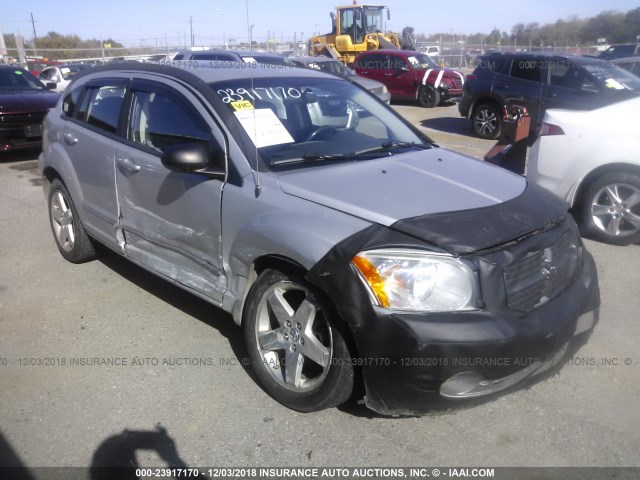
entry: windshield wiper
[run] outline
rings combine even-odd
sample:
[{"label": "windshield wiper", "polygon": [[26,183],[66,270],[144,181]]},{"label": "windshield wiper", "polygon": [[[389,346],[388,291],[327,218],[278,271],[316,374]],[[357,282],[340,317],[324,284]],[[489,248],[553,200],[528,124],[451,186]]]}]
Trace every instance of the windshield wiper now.
[{"label": "windshield wiper", "polygon": [[353,157],[355,153],[350,153],[346,154],[335,154],[331,155],[323,154],[305,154],[300,157],[291,158],[271,161],[270,164],[272,166],[284,165],[289,164],[310,162],[323,161],[331,161],[348,159]]},{"label": "windshield wiper", "polygon": [[395,148],[414,147],[420,149],[430,149],[431,147],[427,145],[410,142],[405,142],[393,141],[383,143],[378,147],[376,147],[357,152],[354,155],[358,156],[372,153],[381,152],[387,151]]},{"label": "windshield wiper", "polygon": [[330,161],[347,160],[382,152],[387,152],[395,148],[400,148],[413,147],[421,149],[430,149],[431,147],[427,145],[410,142],[384,142],[380,146],[360,151],[341,154],[323,154],[315,153],[305,154],[300,157],[291,158],[271,161],[269,165],[274,166],[309,162]]}]

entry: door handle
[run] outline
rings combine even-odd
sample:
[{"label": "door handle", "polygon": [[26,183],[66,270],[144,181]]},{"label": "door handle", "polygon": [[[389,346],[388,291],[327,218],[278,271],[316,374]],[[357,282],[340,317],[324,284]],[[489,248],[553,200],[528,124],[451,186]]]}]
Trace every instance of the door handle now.
[{"label": "door handle", "polygon": [[507,89],[508,87],[508,85],[506,84],[495,84],[495,88],[498,89]]},{"label": "door handle", "polygon": [[141,167],[135,163],[135,161],[127,157],[118,157],[117,162],[121,170],[126,176],[131,175],[139,172]]},{"label": "door handle", "polygon": [[63,134],[63,140],[66,144],[70,146],[74,145],[78,142],[78,138],[76,137],[71,133],[68,133],[68,132]]},{"label": "door handle", "polygon": [[360,74],[365,75],[369,74],[368,73],[368,71],[360,71]]},{"label": "door handle", "polygon": [[546,91],[545,93],[544,91],[544,96],[547,97],[555,97],[558,95],[553,91]]}]

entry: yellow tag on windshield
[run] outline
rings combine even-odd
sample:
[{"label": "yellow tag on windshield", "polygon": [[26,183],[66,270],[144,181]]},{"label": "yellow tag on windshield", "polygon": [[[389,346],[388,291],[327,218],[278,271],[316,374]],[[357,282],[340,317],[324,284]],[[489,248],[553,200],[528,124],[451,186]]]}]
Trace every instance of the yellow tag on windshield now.
[{"label": "yellow tag on windshield", "polygon": [[239,101],[231,102],[231,104],[236,111],[243,110],[252,110],[255,108],[254,107],[250,101],[246,100],[241,100],[243,101]]}]

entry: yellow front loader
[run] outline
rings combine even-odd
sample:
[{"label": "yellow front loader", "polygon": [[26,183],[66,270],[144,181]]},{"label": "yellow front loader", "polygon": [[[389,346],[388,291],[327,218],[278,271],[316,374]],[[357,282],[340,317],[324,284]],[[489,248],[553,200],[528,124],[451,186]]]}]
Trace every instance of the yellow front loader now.
[{"label": "yellow front loader", "polygon": [[404,28],[402,43],[397,33],[385,32],[384,14],[386,10],[386,20],[390,19],[389,9],[383,5],[360,5],[354,0],[353,5],[338,7],[336,13],[331,12],[332,24],[332,32],[324,35],[312,36],[309,40],[309,54],[315,56],[325,56],[333,58],[350,66],[359,53],[370,50],[385,49],[415,49],[415,43],[411,34],[413,29]]}]

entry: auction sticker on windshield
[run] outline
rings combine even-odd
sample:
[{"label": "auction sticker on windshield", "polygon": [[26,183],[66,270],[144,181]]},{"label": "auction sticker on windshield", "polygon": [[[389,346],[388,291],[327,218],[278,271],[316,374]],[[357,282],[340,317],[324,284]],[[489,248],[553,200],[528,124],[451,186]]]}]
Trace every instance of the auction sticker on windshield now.
[{"label": "auction sticker on windshield", "polygon": [[294,142],[294,140],[279,119],[271,109],[242,109],[234,112],[239,121],[257,148]]}]

